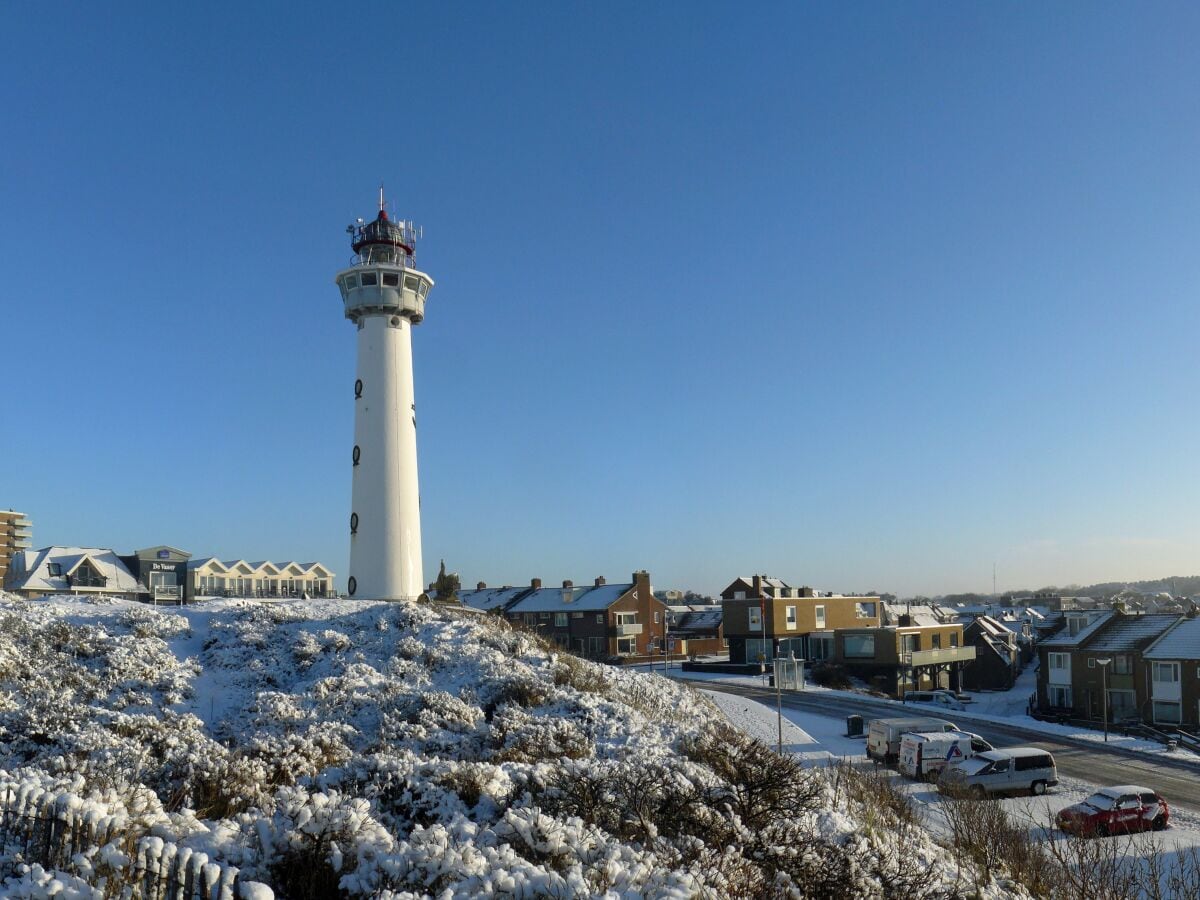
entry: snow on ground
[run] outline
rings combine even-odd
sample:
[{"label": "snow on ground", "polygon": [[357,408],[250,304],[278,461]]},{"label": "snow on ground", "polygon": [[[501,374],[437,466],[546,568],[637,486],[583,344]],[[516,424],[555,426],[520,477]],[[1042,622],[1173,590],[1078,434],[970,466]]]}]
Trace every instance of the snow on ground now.
[{"label": "snow on ground", "polygon": [[[864,739],[844,737],[844,720],[807,711],[784,708],[785,728],[785,749],[803,758],[810,763],[848,759],[867,766]],[[1025,824],[1043,840],[1064,840],[1064,835],[1052,826],[1054,814],[1065,807],[1083,800],[1101,785],[1060,776],[1060,784],[1041,797],[1025,796],[1005,797],[1000,802],[1012,819]],[[1153,834],[1120,835],[1105,839],[1117,842],[1121,855],[1141,859],[1159,846],[1169,853],[1200,851],[1200,816],[1181,809],[1172,809],[1170,826],[1166,831]],[[771,705],[735,695],[705,691],[720,707],[734,725],[761,740],[777,740],[777,709]],[[933,833],[947,838],[949,831],[944,812],[944,804],[958,802],[941,797],[934,784],[911,781],[888,769],[897,784],[909,794]]]},{"label": "snow on ground", "polygon": [[[875,695],[868,697],[874,702],[892,703],[900,710],[919,710],[952,719],[964,728],[971,721],[1013,725],[1056,737],[1088,742],[1104,743],[1103,731],[1037,720],[1025,713],[1028,700],[1034,691],[1036,673],[1032,667],[1027,667],[1012,690],[1005,692],[971,692],[972,699],[964,711],[953,711],[929,704],[902,703]],[[1107,742],[1110,748],[1186,763],[1200,767],[1200,755],[1181,747],[1171,750],[1160,742],[1123,734],[1111,728]],[[676,666],[664,672],[670,678],[692,681],[709,681],[746,686],[764,687],[768,684],[763,677],[710,673],[686,672]],[[860,692],[830,689],[808,682],[804,691],[861,700],[865,696]],[[661,675],[664,671],[660,665],[654,671]]]},{"label": "snow on ground", "polygon": [[[224,600],[160,610],[132,602],[77,598],[30,601],[0,597],[0,793],[44,797],[211,858],[284,894],[389,898],[517,896],[747,896],[832,877],[847,896],[875,896],[903,862],[917,861],[923,880],[950,885],[965,873],[985,898],[1012,894],[920,833],[900,841],[887,828],[863,826],[864,801],[837,794],[821,779],[784,779],[770,803],[743,786],[779,760],[762,746],[741,740],[704,695],[666,680],[579,660],[494,618],[429,605],[303,600],[276,603]],[[57,874],[18,872],[22,849],[0,845],[1,895],[38,896],[31,881]],[[120,866],[116,844],[75,856],[63,879],[95,875],[101,862]],[[835,741],[816,724],[813,729],[788,729],[788,745],[828,754]]]}]

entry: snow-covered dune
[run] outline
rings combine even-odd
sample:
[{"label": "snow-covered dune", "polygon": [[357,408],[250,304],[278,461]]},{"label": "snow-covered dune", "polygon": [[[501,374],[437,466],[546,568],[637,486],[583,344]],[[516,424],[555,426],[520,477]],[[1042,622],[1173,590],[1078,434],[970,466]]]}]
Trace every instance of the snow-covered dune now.
[{"label": "snow-covered dune", "polygon": [[[251,602],[215,601],[167,611],[126,602],[3,599],[0,612],[0,782],[70,796],[79,809],[91,806],[137,830],[228,865],[286,897],[371,896],[912,896],[978,889],[983,896],[1008,896],[1002,885],[956,864],[951,853],[843,789],[739,734],[706,697],[665,679],[596,665],[562,653],[494,618],[432,606],[341,601]],[[3,847],[0,871],[15,892],[32,878],[12,847]],[[71,873],[88,879],[105,857],[103,850],[80,854]]]}]

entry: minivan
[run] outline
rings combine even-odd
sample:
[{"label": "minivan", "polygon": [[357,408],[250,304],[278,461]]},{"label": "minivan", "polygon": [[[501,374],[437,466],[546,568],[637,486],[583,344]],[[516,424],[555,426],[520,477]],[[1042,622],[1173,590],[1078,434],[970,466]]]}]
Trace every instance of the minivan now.
[{"label": "minivan", "polygon": [[990,750],[944,768],[938,782],[939,792],[964,793],[980,797],[990,793],[1004,793],[1028,791],[1035,795],[1044,794],[1047,788],[1058,783],[1056,767],[1052,756],[1048,751],[1038,748],[1022,747]]},{"label": "minivan", "polygon": [[868,757],[879,762],[890,763],[898,759],[901,737],[905,732],[940,732],[957,730],[955,723],[935,718],[897,718],[875,719],[869,723],[866,751]]}]

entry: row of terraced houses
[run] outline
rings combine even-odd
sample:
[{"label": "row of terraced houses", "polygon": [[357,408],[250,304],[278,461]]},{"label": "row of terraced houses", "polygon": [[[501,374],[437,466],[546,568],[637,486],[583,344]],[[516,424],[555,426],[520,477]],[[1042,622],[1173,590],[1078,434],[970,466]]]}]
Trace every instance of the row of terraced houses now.
[{"label": "row of terraced houses", "polygon": [[1117,609],[1110,611],[1066,612],[1066,625],[1060,633],[1038,645],[1040,664],[1037,683],[1036,710],[1042,716],[1100,721],[1106,717],[1111,723],[1144,723],[1160,728],[1200,729],[1200,619],[1194,609],[1187,615],[1129,614]]}]

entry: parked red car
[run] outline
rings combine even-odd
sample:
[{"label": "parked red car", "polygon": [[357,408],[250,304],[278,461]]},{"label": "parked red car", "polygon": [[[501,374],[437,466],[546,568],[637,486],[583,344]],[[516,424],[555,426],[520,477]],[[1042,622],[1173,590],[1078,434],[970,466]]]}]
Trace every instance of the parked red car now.
[{"label": "parked red car", "polygon": [[1081,802],[1061,810],[1056,817],[1058,826],[1064,831],[1085,835],[1105,836],[1115,833],[1125,833],[1149,829],[1161,830],[1167,827],[1170,813],[1166,802],[1156,791],[1130,784],[1103,788]]}]

